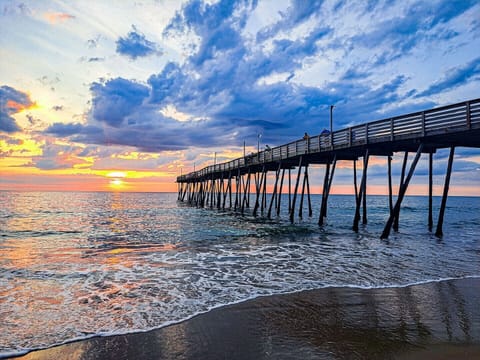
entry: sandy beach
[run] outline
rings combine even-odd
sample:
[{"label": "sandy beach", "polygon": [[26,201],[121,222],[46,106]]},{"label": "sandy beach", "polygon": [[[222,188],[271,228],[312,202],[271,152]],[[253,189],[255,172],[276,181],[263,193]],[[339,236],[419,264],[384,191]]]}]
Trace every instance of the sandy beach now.
[{"label": "sandy beach", "polygon": [[465,279],[435,282],[399,288],[367,289],[351,288],[328,288],[291,294],[264,297],[216,309],[181,323],[149,332],[107,337],[97,337],[29,353],[20,359],[266,359],[449,359],[453,358],[480,359],[480,278]]}]

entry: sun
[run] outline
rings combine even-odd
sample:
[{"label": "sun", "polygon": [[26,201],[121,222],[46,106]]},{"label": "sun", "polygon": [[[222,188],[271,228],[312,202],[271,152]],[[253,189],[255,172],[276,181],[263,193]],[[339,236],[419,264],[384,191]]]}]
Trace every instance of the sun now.
[{"label": "sun", "polygon": [[106,176],[112,178],[125,178],[127,176],[126,172],[120,171],[114,171],[107,173]]},{"label": "sun", "polygon": [[116,178],[110,181],[110,185],[114,187],[120,187],[124,185],[124,181],[120,179]]},{"label": "sun", "polygon": [[109,187],[113,190],[124,190],[126,187],[126,182],[122,179],[126,177],[126,173],[121,171],[114,171],[109,173],[106,176],[111,179],[109,183]]}]

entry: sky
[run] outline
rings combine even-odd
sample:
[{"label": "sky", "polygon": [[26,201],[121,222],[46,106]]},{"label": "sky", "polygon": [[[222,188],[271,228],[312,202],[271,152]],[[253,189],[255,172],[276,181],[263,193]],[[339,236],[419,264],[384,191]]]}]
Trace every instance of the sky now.
[{"label": "sky", "polygon": [[[334,105],[334,130],[392,116],[468,100],[480,97],[480,0],[381,1],[371,0],[219,0],[154,0],[122,1],[98,0],[68,1],[54,0],[32,1],[0,0],[0,190],[161,191],[176,191],[175,179],[178,175],[243,156],[244,142],[248,153],[268,144],[272,147],[300,139],[306,131],[313,136],[329,126],[329,106]],[[451,187],[452,195],[480,195],[480,149],[459,148],[456,152]],[[372,158],[369,165],[368,193],[386,193],[386,159]],[[353,193],[352,163],[339,163],[331,192]],[[448,151],[438,151],[434,158],[434,194],[441,194]],[[421,159],[412,182],[411,193],[426,194],[428,159]],[[312,168],[310,177],[313,191],[321,191],[323,168]],[[394,176],[399,177],[403,153],[394,155]]]}]

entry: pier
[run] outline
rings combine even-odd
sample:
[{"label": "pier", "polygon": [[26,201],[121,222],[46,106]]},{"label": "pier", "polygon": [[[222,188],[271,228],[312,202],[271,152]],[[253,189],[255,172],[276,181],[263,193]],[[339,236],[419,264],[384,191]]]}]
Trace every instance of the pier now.
[{"label": "pier", "polygon": [[[178,200],[194,206],[222,209],[228,208],[243,214],[246,208],[253,206],[253,215],[263,214],[270,218],[273,214],[280,215],[281,195],[285,185],[288,181],[289,216],[291,223],[297,217],[302,218],[305,196],[308,204],[308,216],[312,216],[312,206],[310,194],[309,164],[319,164],[325,167],[318,224],[322,226],[327,215],[328,199],[332,186],[336,165],[340,160],[353,162],[353,184],[355,192],[355,212],[352,216],[352,231],[358,231],[360,222],[367,223],[366,195],[369,157],[374,156],[387,157],[386,177],[389,191],[388,216],[381,238],[388,238],[392,228],[398,232],[401,205],[421,155],[426,154],[429,158],[429,182],[428,193],[429,201],[428,230],[433,231],[433,210],[432,206],[433,180],[433,154],[439,149],[450,148],[441,203],[434,235],[443,236],[443,223],[455,151],[455,147],[467,147],[480,148],[480,98],[468,101],[371,122],[339,130],[305,138],[242,157],[228,162],[211,165],[199,170],[177,177],[178,189]],[[404,153],[398,194],[394,197],[392,189],[391,161],[394,153]],[[274,182],[269,204],[267,200],[267,174],[274,171]],[[360,160],[363,164],[360,181],[357,181],[357,164]],[[408,153],[416,154],[408,165]]]}]

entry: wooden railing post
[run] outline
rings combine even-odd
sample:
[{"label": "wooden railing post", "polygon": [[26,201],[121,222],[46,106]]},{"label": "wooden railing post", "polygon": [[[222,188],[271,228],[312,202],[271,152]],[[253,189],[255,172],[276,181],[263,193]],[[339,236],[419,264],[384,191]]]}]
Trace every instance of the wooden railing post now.
[{"label": "wooden railing post", "polygon": [[393,141],[394,139],[394,120],[392,117],[390,120],[390,140]]},{"label": "wooden railing post", "polygon": [[421,115],[422,129],[422,135],[424,138],[425,134],[425,113],[423,110]]},{"label": "wooden railing post", "polygon": [[467,128],[470,129],[471,129],[471,115],[470,102],[466,102],[466,118]]}]

